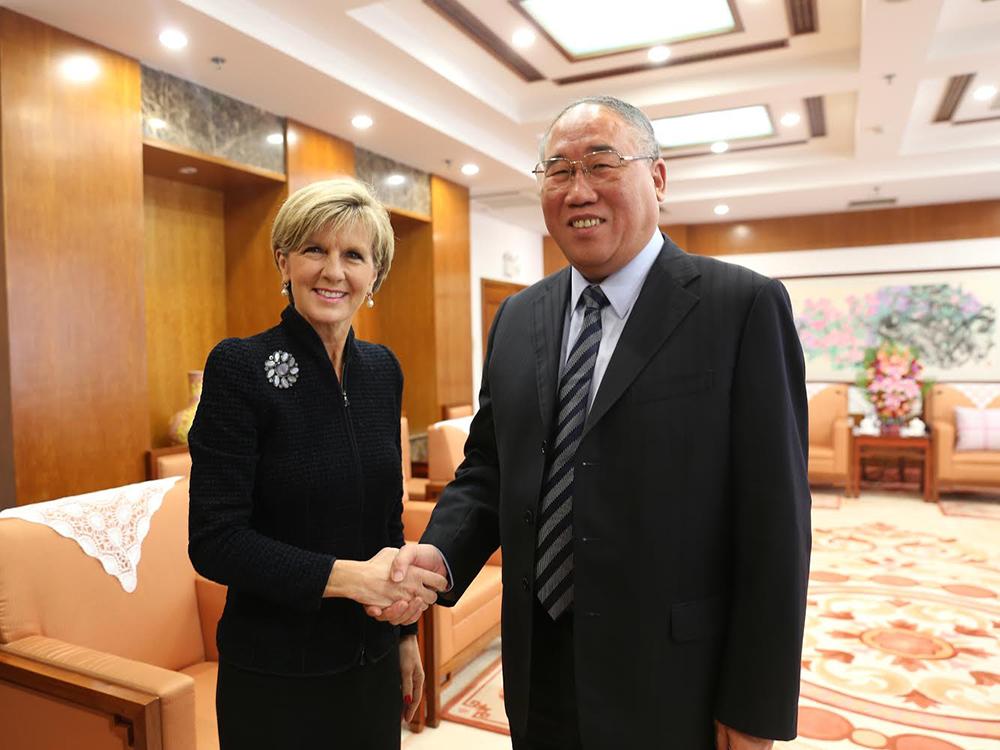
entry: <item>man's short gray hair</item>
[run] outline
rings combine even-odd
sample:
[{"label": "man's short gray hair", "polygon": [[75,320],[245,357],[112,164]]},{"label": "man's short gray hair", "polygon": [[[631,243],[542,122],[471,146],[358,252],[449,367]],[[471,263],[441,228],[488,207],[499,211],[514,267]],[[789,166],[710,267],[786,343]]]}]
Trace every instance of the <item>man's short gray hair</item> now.
[{"label": "man's short gray hair", "polygon": [[660,149],[652,125],[648,117],[638,108],[624,101],[614,97],[605,95],[600,95],[581,98],[567,105],[555,118],[545,132],[539,144],[539,161],[544,160],[549,137],[552,129],[562,116],[575,107],[586,104],[593,104],[609,109],[619,116],[636,134],[639,148],[641,153],[636,155],[646,155],[660,158]]}]

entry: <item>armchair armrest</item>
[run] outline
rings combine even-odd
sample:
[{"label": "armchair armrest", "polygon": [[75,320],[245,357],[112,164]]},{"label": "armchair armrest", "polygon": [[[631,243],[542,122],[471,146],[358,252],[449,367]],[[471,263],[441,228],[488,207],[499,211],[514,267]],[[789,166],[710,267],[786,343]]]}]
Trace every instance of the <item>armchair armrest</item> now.
[{"label": "armchair armrest", "polygon": [[196,743],[194,680],[189,676],[166,669],[42,636],[31,636],[0,646],[0,680],[24,688],[118,717],[129,726],[129,733],[137,748],[194,748]]},{"label": "armchair armrest", "polygon": [[836,472],[846,474],[848,470],[850,441],[853,424],[853,419],[849,417],[836,418],[832,425],[832,442],[834,453],[834,468]]},{"label": "armchair armrest", "polygon": [[219,661],[219,654],[216,639],[217,627],[225,606],[228,588],[223,585],[198,575],[195,579],[196,596],[206,661]]},{"label": "armchair armrest", "polygon": [[954,478],[953,457],[955,443],[955,426],[951,423],[943,420],[932,422],[931,429],[935,467],[936,478]]}]

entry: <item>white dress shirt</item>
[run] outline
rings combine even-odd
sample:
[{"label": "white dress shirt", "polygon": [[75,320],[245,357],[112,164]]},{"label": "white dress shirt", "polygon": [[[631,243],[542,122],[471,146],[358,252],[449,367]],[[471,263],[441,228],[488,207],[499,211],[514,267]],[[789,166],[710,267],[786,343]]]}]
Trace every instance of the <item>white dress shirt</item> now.
[{"label": "white dress shirt", "polygon": [[[589,412],[611,358],[650,268],[658,256],[664,242],[658,228],[643,249],[625,266],[598,284],[610,303],[601,310],[602,333],[586,408]],[[584,289],[591,284],[576,268],[571,268],[571,294],[564,321],[560,365],[560,378],[569,354],[583,326],[585,306],[577,306]]]}]

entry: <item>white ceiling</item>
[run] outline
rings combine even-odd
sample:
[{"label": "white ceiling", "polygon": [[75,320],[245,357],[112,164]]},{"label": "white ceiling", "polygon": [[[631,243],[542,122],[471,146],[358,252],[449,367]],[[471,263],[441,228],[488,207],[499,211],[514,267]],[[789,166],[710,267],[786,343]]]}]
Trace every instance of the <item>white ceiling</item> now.
[{"label": "white ceiling", "polygon": [[[734,144],[728,153],[717,155],[695,148],[667,155],[669,187],[664,222],[695,223],[719,220],[712,208],[720,202],[731,206],[727,220],[846,210],[848,201],[895,197],[899,206],[1000,197],[1000,97],[980,103],[971,96],[977,85],[1000,84],[1000,0],[817,0],[818,30],[792,35],[785,0],[735,0],[743,31],[673,45],[672,63],[650,67],[643,50],[571,63],[540,35],[533,47],[516,52],[544,78],[528,83],[423,0],[47,0],[1,0],[7,7],[139,59],[143,63],[342,137],[374,151],[469,186],[477,205],[498,217],[538,231],[544,231],[530,170],[537,160],[537,140],[553,116],[570,100],[592,94],[614,94],[642,107],[651,118],[765,103],[776,120],[788,110],[801,113],[801,123],[758,142]],[[462,7],[505,42],[527,21],[508,0],[457,0]],[[933,122],[953,76],[972,76],[949,121]],[[183,29],[191,41],[185,49],[174,53],[159,45],[158,34],[167,25]],[[821,98],[827,135],[812,135],[805,99]],[[560,85],[555,79],[630,67],[638,71]],[[354,130],[350,118],[363,111],[376,120],[370,131]],[[476,177],[465,177],[458,168],[470,160],[482,168]],[[776,48],[736,54],[732,51],[767,43]],[[676,62],[695,55],[716,55],[698,62]],[[227,58],[221,70],[209,61],[214,55]]]}]

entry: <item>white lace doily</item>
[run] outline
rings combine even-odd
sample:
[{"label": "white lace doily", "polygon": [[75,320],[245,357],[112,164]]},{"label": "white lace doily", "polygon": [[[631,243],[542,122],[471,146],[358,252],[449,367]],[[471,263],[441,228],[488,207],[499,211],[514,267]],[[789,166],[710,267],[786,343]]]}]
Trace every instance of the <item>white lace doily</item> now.
[{"label": "white lace doily", "polygon": [[978,409],[985,409],[1000,393],[1000,383],[946,383],[951,387],[955,388],[965,395]]},{"label": "white lace doily", "polygon": [[107,573],[117,578],[125,591],[131,593],[137,587],[137,569],[141,553],[141,545],[149,530],[152,517],[160,507],[164,496],[182,477],[171,477],[86,494],[12,508],[0,512],[0,518],[16,518],[50,527],[61,535],[75,541],[87,555],[98,559]]}]

